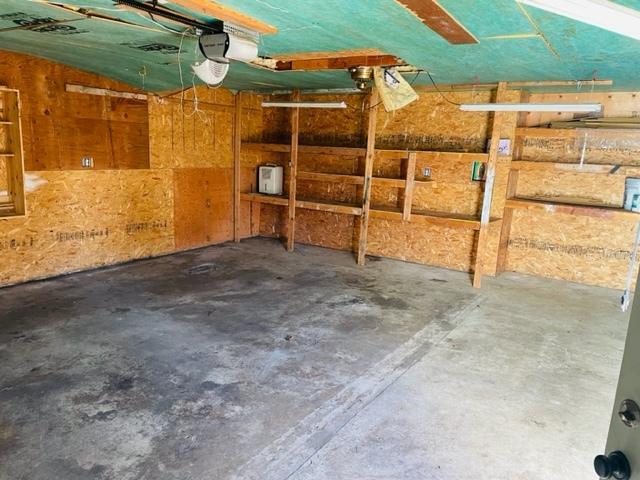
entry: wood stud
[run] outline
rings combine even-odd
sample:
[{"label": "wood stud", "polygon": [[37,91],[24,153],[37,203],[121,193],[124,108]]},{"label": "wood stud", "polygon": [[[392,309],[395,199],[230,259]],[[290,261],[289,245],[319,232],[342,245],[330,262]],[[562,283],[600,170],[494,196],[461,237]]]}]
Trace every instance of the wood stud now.
[{"label": "wood stud", "polygon": [[240,242],[240,205],[241,207],[240,192],[241,155],[242,141],[241,143],[242,106],[242,93],[238,92],[235,97],[233,140],[234,168],[234,197],[233,204],[234,212],[233,216],[234,222],[234,242]]},{"label": "wood stud", "polygon": [[[294,251],[295,233],[296,188],[298,155],[299,131],[299,122],[300,112],[299,108],[293,108],[290,113],[291,133],[290,159],[289,166],[289,196],[287,238],[287,251]],[[300,97],[300,91],[294,90],[291,101],[299,101]]]},{"label": "wood stud", "polygon": [[[485,262],[485,258],[488,240],[492,198],[499,152],[499,145],[503,121],[505,114],[501,112],[495,112],[491,137],[491,141],[489,151],[489,156],[486,168],[486,174],[485,189],[483,199],[480,222],[480,228],[478,236],[473,281],[473,286],[480,289],[482,276],[486,268]],[[504,82],[499,82],[496,94],[496,103],[504,102],[503,97],[507,89],[507,84]]]},{"label": "wood stud", "polygon": [[377,117],[378,99],[379,98],[377,90],[373,88],[369,98],[368,107],[368,111],[369,115],[366,141],[367,141],[364,172],[364,182],[362,208],[362,214],[360,220],[360,226],[358,242],[357,263],[364,266],[366,252],[368,229],[368,225],[370,213],[372,179],[373,173],[373,165],[375,153],[375,144]]}]

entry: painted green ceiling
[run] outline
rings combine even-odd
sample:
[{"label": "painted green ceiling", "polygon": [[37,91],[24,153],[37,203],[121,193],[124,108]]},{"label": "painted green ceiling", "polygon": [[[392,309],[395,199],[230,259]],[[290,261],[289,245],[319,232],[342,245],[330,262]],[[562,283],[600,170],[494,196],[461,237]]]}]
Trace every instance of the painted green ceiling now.
[{"label": "painted green ceiling", "polygon": [[[640,90],[640,64],[637,60],[640,42],[533,8],[520,6],[513,0],[439,0],[442,5],[480,40],[474,45],[452,45],[430,30],[418,19],[394,0],[217,0],[223,4],[277,27],[278,34],[261,37],[260,55],[267,56],[304,52],[375,48],[402,58],[409,63],[431,72],[437,83],[487,83],[499,81],[554,80],[573,80],[597,78],[614,80],[613,90]],[[170,91],[181,87],[178,57],[179,49],[184,83],[188,85],[194,80],[188,65],[200,58],[194,36],[170,32],[166,27],[177,27],[164,22],[164,27],[155,23],[145,14],[117,9],[112,0],[56,0],[62,3],[123,20],[119,22],[93,18],[34,0],[1,0],[0,5],[0,49],[21,52],[57,61],[120,80],[137,87],[152,91]],[[274,72],[235,62],[225,82],[226,87],[238,90],[279,90],[294,87],[305,89],[352,88],[353,83],[345,71],[305,72]],[[35,31],[15,27],[43,18],[66,21]],[[618,0],[622,4],[640,10],[640,0]],[[416,84],[429,84],[429,79],[423,75],[417,78]]]}]

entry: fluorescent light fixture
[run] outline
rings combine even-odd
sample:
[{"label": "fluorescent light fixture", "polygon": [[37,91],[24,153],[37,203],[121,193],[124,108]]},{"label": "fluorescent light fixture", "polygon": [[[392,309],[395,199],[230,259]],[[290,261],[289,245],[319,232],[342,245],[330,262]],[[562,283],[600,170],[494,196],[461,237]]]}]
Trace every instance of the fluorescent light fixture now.
[{"label": "fluorescent light fixture", "polygon": [[621,35],[640,40],[640,11],[606,0],[516,0],[520,3],[534,7],[584,23],[604,29]]},{"label": "fluorescent light fixture", "polygon": [[262,107],[271,107],[294,108],[311,108],[344,109],[348,107],[344,101],[340,102],[268,102],[262,102]]},{"label": "fluorescent light fixture", "polygon": [[596,103],[584,103],[572,104],[550,103],[545,104],[541,103],[478,103],[476,104],[461,104],[459,110],[473,112],[578,112],[583,113],[602,112],[602,104]]}]

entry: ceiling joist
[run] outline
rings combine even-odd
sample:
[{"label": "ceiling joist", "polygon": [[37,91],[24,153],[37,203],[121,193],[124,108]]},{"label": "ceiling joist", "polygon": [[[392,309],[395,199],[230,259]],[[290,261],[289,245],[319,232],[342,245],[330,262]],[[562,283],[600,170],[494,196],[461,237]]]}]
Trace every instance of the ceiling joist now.
[{"label": "ceiling joist", "polygon": [[254,31],[263,34],[276,34],[279,30],[273,26],[210,0],[171,0],[171,3],[189,10],[199,15],[203,15],[234,24]]},{"label": "ceiling joist", "polygon": [[463,44],[475,44],[479,41],[461,24],[441,6],[434,0],[395,0],[404,6],[417,16],[425,25],[449,42],[449,43],[458,45]]},{"label": "ceiling joist", "polygon": [[301,71],[328,70],[337,70],[360,66],[383,66],[404,65],[404,62],[392,55],[374,55],[370,56],[332,57],[327,58],[303,59],[288,61],[276,61],[275,71],[290,71],[294,70]]}]

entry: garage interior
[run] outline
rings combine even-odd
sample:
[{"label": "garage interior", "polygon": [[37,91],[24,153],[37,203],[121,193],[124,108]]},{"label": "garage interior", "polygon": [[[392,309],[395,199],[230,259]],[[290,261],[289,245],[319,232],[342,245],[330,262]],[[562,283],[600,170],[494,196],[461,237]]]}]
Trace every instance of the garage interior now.
[{"label": "garage interior", "polygon": [[634,59],[640,35],[640,1],[570,0],[308,0],[54,0],[4,0],[0,5],[0,480],[150,479],[173,480],[236,479],[595,479],[593,457],[604,452],[638,270],[640,216],[640,74]]}]

